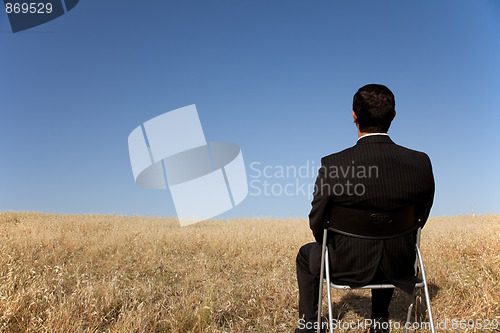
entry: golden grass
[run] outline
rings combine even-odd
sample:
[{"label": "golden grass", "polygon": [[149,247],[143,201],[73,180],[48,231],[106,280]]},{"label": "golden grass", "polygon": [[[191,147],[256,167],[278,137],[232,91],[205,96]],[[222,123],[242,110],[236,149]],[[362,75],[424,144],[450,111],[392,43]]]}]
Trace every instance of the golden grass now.
[{"label": "golden grass", "polygon": [[[313,240],[307,221],[299,219],[234,219],[226,221],[208,221],[180,229],[175,219],[93,215],[62,215],[4,212],[0,216],[0,332],[265,332],[291,332],[297,325],[298,292],[295,271],[295,257],[300,246]],[[431,286],[432,302],[436,320],[457,318],[500,320],[500,244],[500,216],[463,216],[446,218],[432,218],[422,232],[422,247]],[[369,317],[369,291],[337,292],[335,315],[345,321]],[[390,311],[394,320],[404,321],[409,296],[396,292]],[[348,302],[340,307],[340,300]]]}]

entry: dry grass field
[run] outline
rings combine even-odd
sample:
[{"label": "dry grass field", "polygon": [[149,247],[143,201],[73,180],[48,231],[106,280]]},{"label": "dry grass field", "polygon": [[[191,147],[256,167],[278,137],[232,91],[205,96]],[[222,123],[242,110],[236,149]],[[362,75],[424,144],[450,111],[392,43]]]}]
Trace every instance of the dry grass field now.
[{"label": "dry grass field", "polygon": [[[0,217],[0,332],[292,332],[297,324],[298,291],[295,274],[295,257],[300,245],[313,240],[305,219],[236,219],[224,221],[208,221],[183,228],[173,219],[94,215],[61,215],[3,212]],[[493,332],[499,329],[478,329],[478,325],[451,329],[451,319],[469,319],[481,323],[500,320],[500,216],[431,218],[422,233],[422,249],[430,282],[434,313],[438,321],[449,320],[448,331],[475,332]],[[342,292],[335,294],[335,316],[344,321],[363,319],[369,316],[369,291]],[[411,297],[397,291],[391,307],[392,320],[404,322],[405,309]]]}]

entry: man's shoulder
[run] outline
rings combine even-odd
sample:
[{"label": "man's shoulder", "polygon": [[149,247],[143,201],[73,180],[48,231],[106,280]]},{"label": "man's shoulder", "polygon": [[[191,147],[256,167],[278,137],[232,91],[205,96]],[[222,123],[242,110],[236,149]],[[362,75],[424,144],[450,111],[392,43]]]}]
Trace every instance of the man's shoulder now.
[{"label": "man's shoulder", "polygon": [[383,144],[360,144],[359,142],[355,145],[329,155],[322,157],[321,161],[322,165],[326,165],[340,163],[343,161],[347,161],[350,163],[352,159],[367,158],[373,158],[373,155],[381,156],[386,155],[401,156],[401,158],[409,158],[413,160],[425,160],[430,162],[429,156],[424,152],[412,149],[395,143],[391,141]]},{"label": "man's shoulder", "polygon": [[334,162],[338,160],[343,160],[350,155],[356,154],[355,149],[356,146],[352,146],[341,151],[330,154],[323,157],[321,159],[322,164],[326,164]]},{"label": "man's shoulder", "polygon": [[410,155],[415,158],[420,158],[430,160],[429,156],[424,152],[413,149],[403,146],[396,144],[394,144],[394,149],[398,150],[400,152],[405,154]]}]

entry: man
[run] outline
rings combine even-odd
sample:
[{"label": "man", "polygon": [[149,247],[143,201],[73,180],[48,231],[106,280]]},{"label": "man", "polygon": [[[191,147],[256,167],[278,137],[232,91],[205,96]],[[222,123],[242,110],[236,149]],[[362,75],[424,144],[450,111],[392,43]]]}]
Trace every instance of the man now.
[{"label": "man", "polygon": [[[310,227],[317,242],[306,244],[300,249],[296,259],[299,290],[299,327],[295,332],[314,332],[317,310],[322,236],[324,225],[328,218],[332,205],[339,205],[352,208],[375,211],[391,211],[415,204],[422,226],[428,218],[434,195],[434,181],[430,159],[425,153],[411,150],[395,144],[387,134],[390,125],[396,114],[394,95],[385,85],[369,84],[359,89],[353,99],[353,118],[358,130],[358,140],[355,146],[323,158],[316,182],[312,208],[309,215]],[[414,287],[415,233],[390,240],[367,240],[336,234],[328,240],[330,259],[330,274],[333,282],[355,287],[378,282],[389,282],[407,292],[412,293]],[[372,290],[372,307],[371,318],[380,322],[388,321],[388,310],[394,289]],[[369,332],[387,332],[379,327],[372,327]]]}]

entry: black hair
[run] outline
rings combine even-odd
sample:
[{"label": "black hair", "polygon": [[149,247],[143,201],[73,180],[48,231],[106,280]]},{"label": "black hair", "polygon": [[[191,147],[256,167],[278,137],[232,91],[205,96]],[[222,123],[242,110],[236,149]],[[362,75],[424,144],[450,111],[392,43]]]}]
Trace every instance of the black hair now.
[{"label": "black hair", "polygon": [[371,133],[382,132],[387,133],[395,113],[395,99],[393,94],[390,89],[383,85],[377,84],[369,84],[360,88],[354,96],[353,101],[353,110],[356,115],[360,132]]}]

